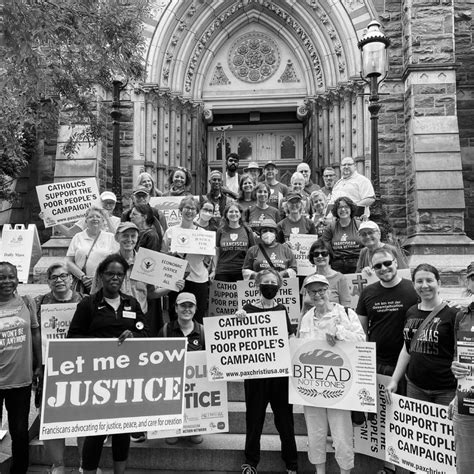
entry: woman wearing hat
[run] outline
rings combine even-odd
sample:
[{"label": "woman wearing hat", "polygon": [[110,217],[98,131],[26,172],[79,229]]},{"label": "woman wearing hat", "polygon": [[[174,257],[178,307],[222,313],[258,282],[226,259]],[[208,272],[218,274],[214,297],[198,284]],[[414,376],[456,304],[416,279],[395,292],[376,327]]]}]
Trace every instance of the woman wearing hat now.
[{"label": "woman wearing hat", "polygon": [[378,224],[372,221],[366,221],[360,223],[358,231],[361,242],[365,247],[360,252],[357,264],[356,272],[366,271],[368,274],[372,274],[372,267],[371,263],[373,254],[376,249],[383,248],[388,248],[397,257],[398,269],[404,269],[409,268],[406,258],[399,248],[389,244],[381,242],[381,233]]},{"label": "woman wearing hat", "polygon": [[287,213],[287,217],[286,217],[278,223],[278,230],[282,233],[285,242],[289,242],[291,234],[316,234],[316,229],[314,224],[310,219],[303,215],[303,202],[301,194],[292,192],[288,194],[286,201]]},{"label": "woman wearing hat", "polygon": [[[330,293],[329,283],[325,276],[316,274],[307,278],[304,283],[304,287],[312,303],[312,308],[303,316],[300,326],[299,337],[303,339],[311,339],[315,341],[315,348],[319,347],[317,341],[325,340],[332,346],[336,345],[338,341],[365,341],[365,334],[357,315],[351,308],[345,308],[340,304],[331,302],[329,297]],[[341,474],[348,474],[354,466],[353,430],[350,410],[344,410],[304,406],[304,412],[308,434],[308,455],[310,462],[316,465],[316,474],[322,474],[326,473],[326,448],[328,429],[329,424],[335,450],[335,457],[341,470]]]},{"label": "woman wearing hat", "polygon": [[254,279],[259,271],[266,268],[272,268],[279,272],[282,278],[291,278],[296,276],[296,260],[294,255],[289,247],[278,242],[277,241],[278,228],[276,222],[270,219],[266,219],[261,222],[259,230],[261,241],[259,244],[255,245],[249,249],[244,262],[242,272],[244,279]]},{"label": "woman wearing hat", "polygon": [[261,174],[261,169],[257,162],[249,162],[248,166],[244,168],[244,173],[249,174],[251,177],[255,186],[258,182]]}]

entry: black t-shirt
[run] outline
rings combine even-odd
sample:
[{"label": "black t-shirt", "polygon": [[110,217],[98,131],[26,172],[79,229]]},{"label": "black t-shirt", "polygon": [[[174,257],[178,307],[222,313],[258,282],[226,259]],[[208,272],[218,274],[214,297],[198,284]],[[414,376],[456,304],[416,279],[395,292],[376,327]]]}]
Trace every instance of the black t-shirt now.
[{"label": "black t-shirt", "polygon": [[379,281],[364,288],[360,296],[356,311],[359,315],[368,317],[368,328],[369,342],[376,342],[377,359],[377,363],[393,366],[396,366],[398,357],[403,345],[403,333],[407,312],[410,307],[417,303],[418,298],[411,281],[403,278],[400,283],[392,288],[384,288]]},{"label": "black t-shirt", "polygon": [[291,324],[286,307],[282,303],[277,303],[274,307],[262,309],[262,308],[250,303],[248,303],[242,307],[248,313],[260,313],[264,312],[283,311],[285,312],[288,331],[289,336],[290,335],[295,333],[295,331]]},{"label": "black t-shirt", "polygon": [[194,327],[192,331],[186,336],[183,333],[177,319],[164,325],[159,332],[158,337],[185,337],[187,338],[188,342],[187,351],[196,351],[205,350],[204,327],[199,323],[194,320]]},{"label": "black t-shirt", "polygon": [[451,371],[451,366],[454,356],[454,326],[457,309],[447,306],[436,315],[419,336],[415,342],[413,351],[410,351],[411,340],[424,319],[429,315],[431,311],[420,310],[416,304],[408,310],[404,331],[404,337],[406,348],[411,357],[407,372],[407,376],[411,382],[422,389],[431,390],[447,390],[456,388],[456,381]]},{"label": "black t-shirt", "polygon": [[216,241],[216,245],[219,249],[219,256],[216,270],[216,274],[229,274],[241,272],[244,261],[249,248],[255,245],[255,240],[252,232],[241,225],[238,229],[234,229],[227,227],[217,229]]}]

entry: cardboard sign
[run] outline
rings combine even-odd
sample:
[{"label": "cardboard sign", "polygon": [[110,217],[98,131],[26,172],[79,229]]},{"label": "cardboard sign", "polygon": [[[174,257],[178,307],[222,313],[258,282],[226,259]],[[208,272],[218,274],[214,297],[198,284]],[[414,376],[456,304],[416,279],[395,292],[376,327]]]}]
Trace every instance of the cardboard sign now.
[{"label": "cardboard sign", "polygon": [[89,208],[99,197],[99,193],[96,180],[95,178],[85,178],[79,180],[53,183],[36,187],[37,192],[45,227],[48,228],[60,224],[76,221],[83,217]]},{"label": "cardboard sign", "polygon": [[300,339],[291,339],[290,344],[292,367],[289,388],[289,399],[290,403],[310,406],[369,412],[376,412],[376,399],[377,395],[376,376],[375,343],[367,342],[360,342],[338,341],[335,346],[330,346],[326,340]]},{"label": "cardboard sign", "polygon": [[148,439],[179,436],[187,436],[228,432],[229,430],[227,395],[227,383],[223,381],[209,382],[207,376],[206,354],[205,351],[193,351],[187,353],[186,364],[186,374],[184,420],[184,424],[182,428],[166,431],[153,431],[148,433]]},{"label": "cardboard sign", "polygon": [[271,311],[273,312],[249,313],[242,319],[235,316],[228,316],[204,318],[204,322],[208,376],[210,380],[239,380],[244,379],[288,376],[290,361],[288,343],[288,330],[284,311]]},{"label": "cardboard sign", "polygon": [[448,420],[448,407],[392,394],[392,404],[387,406],[386,460],[410,471],[421,472],[433,472],[441,474],[455,474],[455,448],[452,421]]},{"label": "cardboard sign", "polygon": [[[172,227],[177,225],[181,223],[182,216],[180,211],[179,206],[181,202],[184,198],[190,196],[167,196],[165,197],[151,197],[149,202],[150,206],[154,207],[159,210],[163,212],[164,216],[165,216],[168,227]],[[194,199],[199,202],[199,196],[193,196]]]},{"label": "cardboard sign", "polygon": [[239,306],[237,287],[237,282],[223,282],[215,280],[211,282],[209,292],[209,316],[232,315],[238,310]]},{"label": "cardboard sign", "polygon": [[385,460],[386,438],[386,411],[387,407],[385,397],[385,387],[390,381],[391,377],[377,374],[377,412],[371,415],[370,420],[366,418],[366,422],[360,426],[354,426],[354,448],[355,452],[382,460]]},{"label": "cardboard sign", "polygon": [[187,342],[185,338],[132,338],[119,345],[116,338],[104,339],[81,339],[49,340],[41,414],[40,439],[49,439],[167,429],[181,427],[183,422],[185,360]]},{"label": "cardboard sign", "polygon": [[176,285],[177,281],[183,280],[188,261],[141,247],[137,253],[130,278],[139,281],[169,289],[175,291],[180,291]]},{"label": "cardboard sign", "polygon": [[212,231],[207,231],[203,229],[186,229],[176,226],[172,229],[170,251],[182,254],[215,255],[216,241],[216,232]]},{"label": "cardboard sign", "polygon": [[[2,245],[0,249],[0,261],[7,261],[16,266],[18,274],[19,281],[23,283],[28,283],[28,278],[30,270],[30,266],[35,265],[41,256],[41,246],[36,226],[32,223],[26,228],[23,224],[18,224],[13,226],[9,224],[5,224],[3,228],[2,237]],[[31,259],[34,254],[35,258]]]},{"label": "cardboard sign", "polygon": [[289,241],[291,245],[291,249],[295,257],[297,264],[297,276],[306,276],[315,273],[316,266],[311,263],[308,258],[309,250],[312,244],[318,239],[318,235],[308,234],[290,234]]},{"label": "cardboard sign", "polygon": [[40,309],[41,313],[41,328],[42,354],[43,360],[46,360],[47,348],[48,341],[54,339],[65,339],[73,316],[77,307],[77,303],[58,303],[56,304],[43,304]]},{"label": "cardboard sign", "polygon": [[[286,308],[288,312],[290,320],[292,324],[298,324],[300,319],[300,304],[299,283],[297,278],[284,278],[282,287],[279,290],[275,298],[276,302],[283,304]],[[260,299],[260,294],[258,288],[256,288],[255,280],[245,280],[237,282],[238,300],[239,309],[248,303],[257,303]]]}]

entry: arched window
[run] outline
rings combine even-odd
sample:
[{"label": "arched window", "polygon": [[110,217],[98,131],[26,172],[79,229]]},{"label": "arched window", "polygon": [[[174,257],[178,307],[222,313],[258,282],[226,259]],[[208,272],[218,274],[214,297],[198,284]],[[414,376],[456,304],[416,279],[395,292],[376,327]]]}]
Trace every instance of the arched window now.
[{"label": "arched window", "polygon": [[238,153],[240,159],[243,160],[247,159],[252,156],[253,149],[252,148],[252,143],[249,139],[248,137],[241,137],[240,141],[239,139],[237,154]]},{"label": "arched window", "polygon": [[[222,160],[222,141],[220,137],[216,137],[217,144],[216,147],[216,156],[217,160]],[[226,149],[225,156],[226,156],[231,153],[231,151],[230,142],[229,142],[226,137]]]},{"label": "arched window", "polygon": [[281,143],[280,144],[281,159],[292,159],[296,158],[296,150],[295,141],[293,137],[289,136],[285,136]]}]

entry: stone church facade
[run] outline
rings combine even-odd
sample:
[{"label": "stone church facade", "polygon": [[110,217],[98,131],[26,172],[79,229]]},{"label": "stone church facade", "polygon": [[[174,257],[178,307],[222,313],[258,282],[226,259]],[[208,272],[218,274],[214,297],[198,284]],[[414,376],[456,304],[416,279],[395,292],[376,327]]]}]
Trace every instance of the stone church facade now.
[{"label": "stone church facade", "polygon": [[[178,165],[192,169],[195,193],[206,192],[208,170],[222,167],[223,134],[217,127],[232,125],[225,133],[226,151],[240,153],[242,169],[250,159],[263,163],[272,158],[280,164],[281,179],[285,182],[301,160],[310,164],[313,180],[320,183],[323,168],[332,165],[339,174],[339,161],[345,156],[354,156],[360,173],[370,176],[370,116],[368,110],[368,89],[360,77],[360,55],[357,44],[370,20],[377,18],[390,42],[388,75],[380,88],[382,106],[379,121],[380,176],[382,199],[396,236],[412,253],[411,264],[426,259],[425,254],[437,254],[431,262],[446,268],[461,269],[474,257],[470,239],[474,237],[474,129],[472,122],[474,105],[473,4],[472,0],[192,0],[157,0],[144,30],[147,43],[147,81],[142,84],[128,84],[121,94],[121,160],[124,205],[140,172],[145,170],[155,176],[159,189],[166,189],[168,172]],[[111,143],[110,139],[94,149],[82,148],[73,165],[60,154],[66,131],[60,131],[57,141],[45,146],[36,171],[30,175],[30,185],[91,174],[98,177],[103,188],[111,188]],[[111,100],[110,93],[104,95],[104,104]]]}]

